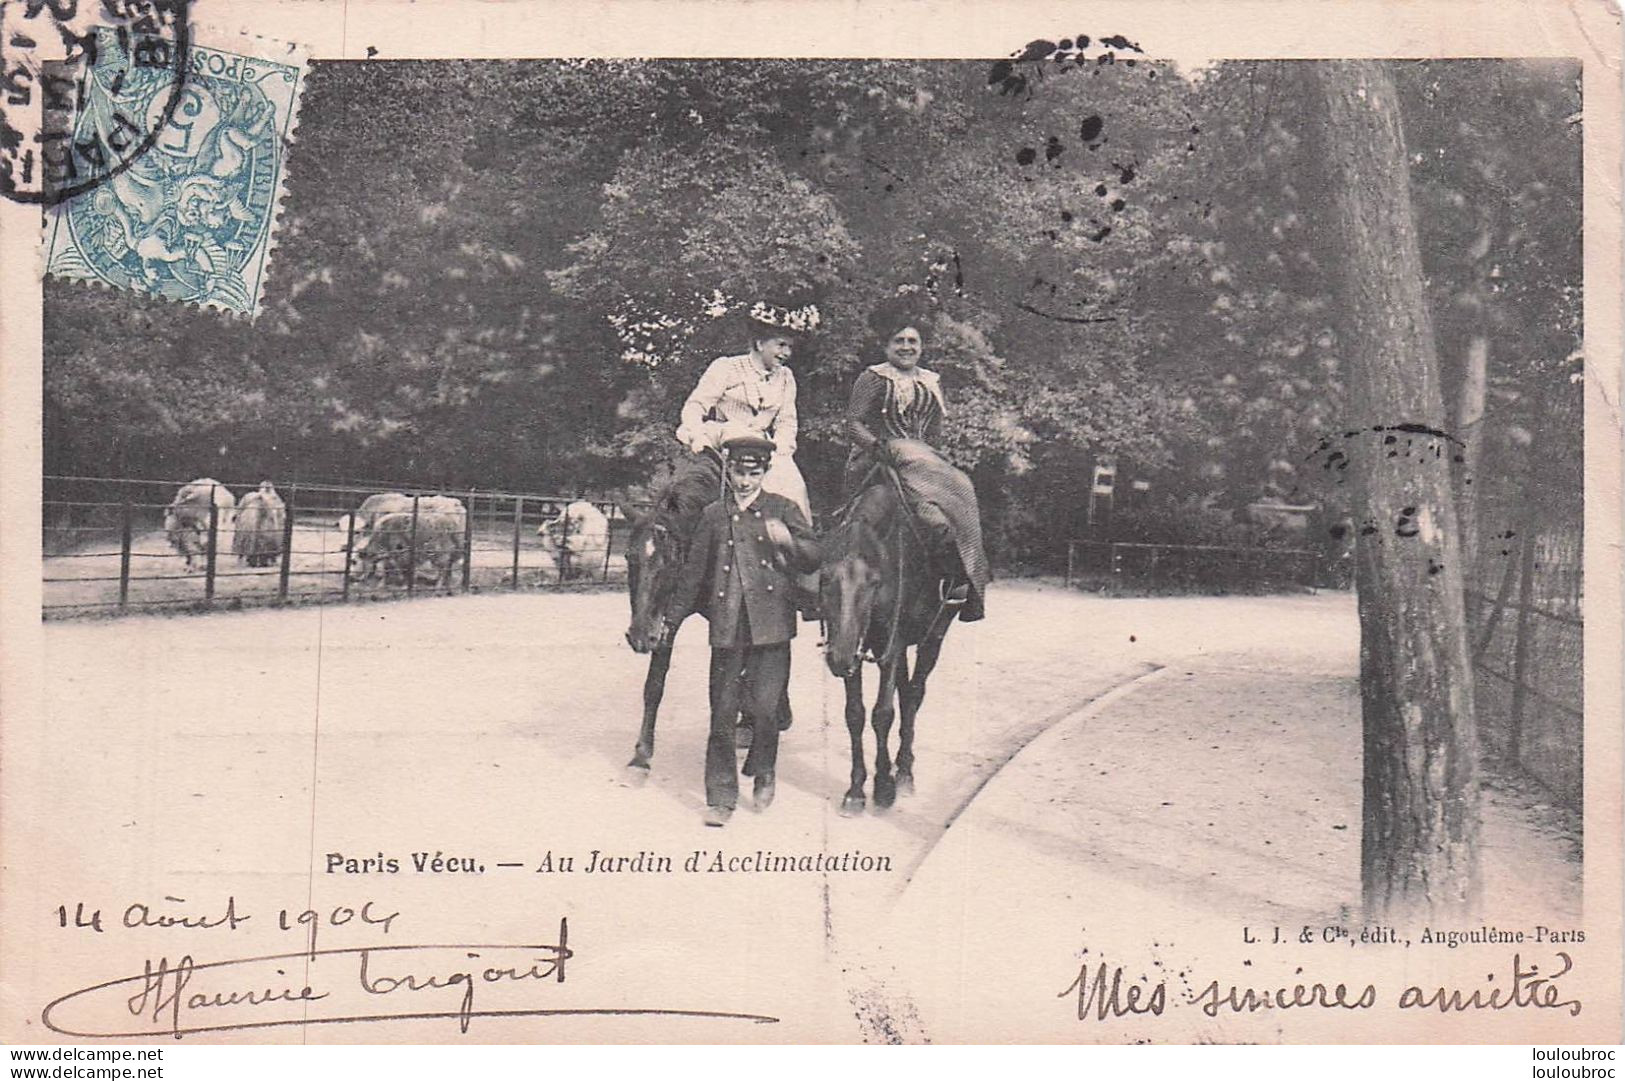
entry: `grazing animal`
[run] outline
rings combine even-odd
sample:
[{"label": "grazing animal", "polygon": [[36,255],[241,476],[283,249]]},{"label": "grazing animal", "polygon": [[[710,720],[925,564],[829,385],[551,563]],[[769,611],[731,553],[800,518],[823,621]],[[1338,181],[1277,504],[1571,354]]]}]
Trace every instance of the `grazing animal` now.
[{"label": "grazing animal", "polygon": [[172,546],[183,557],[187,571],[195,570],[200,559],[205,559],[208,551],[211,522],[211,507],[214,508],[215,552],[221,551],[223,545],[232,543],[233,512],[236,501],[230,490],[212,478],[200,478],[182,486],[165,510],[164,529]]},{"label": "grazing animal", "polygon": [[286,516],[285,504],[270,481],[263,481],[256,490],[245,495],[237,505],[232,546],[232,552],[250,567],[271,566],[281,555]]},{"label": "grazing animal", "polygon": [[[840,811],[845,816],[861,813],[865,807],[863,664],[865,651],[877,662],[879,685],[870,719],[875,735],[874,802],[879,809],[892,806],[899,790],[911,795],[914,785],[913,732],[928,680],[937,663],[953,611],[943,606],[939,572],[933,567],[928,539],[917,526],[894,483],[884,476],[859,492],[843,518],[824,540],[820,582],[822,612],[826,623],[825,661],[829,668],[845,685],[845,717],[851,740],[851,781]],[[901,721],[895,777],[888,746],[890,731],[900,707]],[[916,646],[912,673],[906,652]]]},{"label": "grazing animal", "polygon": [[557,564],[560,581],[591,576],[595,567],[603,567],[609,543],[610,525],[608,517],[590,502],[579,500],[569,503],[558,514],[537,527],[544,549],[552,553]]},{"label": "grazing animal", "polygon": [[443,587],[447,586],[462,556],[462,532],[448,516],[425,514],[420,512],[415,523],[411,513],[386,514],[377,520],[364,542],[358,542],[355,555],[361,568],[360,578],[365,581],[381,577],[384,585],[406,585],[410,579]]},{"label": "grazing animal", "polygon": [[[410,567],[411,578],[445,587],[463,557],[468,513],[460,499],[442,496],[424,496],[415,498],[406,495],[392,503],[381,499],[370,509],[365,501],[355,517],[355,537],[351,552],[351,573],[356,580],[369,581],[381,578],[385,584],[407,584]],[[379,506],[403,504],[404,510],[378,513]]]}]

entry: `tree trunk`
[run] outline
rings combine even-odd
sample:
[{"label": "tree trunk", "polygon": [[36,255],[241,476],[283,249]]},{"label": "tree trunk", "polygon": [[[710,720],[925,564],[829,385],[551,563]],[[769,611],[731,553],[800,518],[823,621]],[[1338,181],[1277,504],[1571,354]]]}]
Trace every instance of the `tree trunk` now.
[{"label": "tree trunk", "polygon": [[1442,430],[1446,424],[1434,337],[1426,302],[1396,93],[1384,64],[1367,61],[1316,63],[1323,91],[1332,209],[1344,246],[1337,261],[1343,269],[1342,307],[1352,370],[1351,411],[1365,427],[1344,440],[1359,486],[1357,576],[1364,745],[1362,864],[1363,899],[1367,920],[1468,914],[1477,906],[1478,752],[1462,595],[1463,571],[1449,468],[1458,446],[1442,435],[1394,429],[1403,424]]}]

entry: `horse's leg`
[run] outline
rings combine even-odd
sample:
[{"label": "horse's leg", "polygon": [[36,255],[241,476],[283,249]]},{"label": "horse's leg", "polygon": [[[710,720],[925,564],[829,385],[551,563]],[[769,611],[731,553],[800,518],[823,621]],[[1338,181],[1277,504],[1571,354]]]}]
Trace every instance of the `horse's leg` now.
[{"label": "horse's leg", "polygon": [[908,668],[905,649],[899,648],[895,659],[888,665],[881,665],[880,684],[871,718],[876,740],[874,798],[877,809],[886,809],[894,804],[897,791],[889,749],[889,735],[896,712],[897,687],[908,680]]},{"label": "horse's leg", "polygon": [[863,732],[867,713],[863,699],[863,686],[862,669],[860,665],[852,675],[844,678],[845,700],[845,718],[851,740],[851,784],[842,802],[841,815],[849,816],[862,813],[866,804],[864,788],[867,778],[863,755]]},{"label": "horse's leg", "polygon": [[940,656],[942,638],[924,640],[917,648],[913,673],[900,687],[900,747],[897,759],[897,780],[899,791],[906,796],[914,793],[914,779],[913,772],[914,756],[912,748],[916,717],[925,695],[926,683]]},{"label": "horse's leg", "polygon": [[638,784],[647,779],[655,746],[655,729],[657,713],[664,694],[665,684],[671,661],[672,652],[669,648],[652,650],[643,691],[643,716],[640,732],[633,756],[628,765],[633,780]]}]

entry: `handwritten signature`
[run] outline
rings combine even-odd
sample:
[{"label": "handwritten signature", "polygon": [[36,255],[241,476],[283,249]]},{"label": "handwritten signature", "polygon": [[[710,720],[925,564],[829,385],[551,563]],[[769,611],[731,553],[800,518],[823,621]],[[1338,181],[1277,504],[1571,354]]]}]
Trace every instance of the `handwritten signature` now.
[{"label": "handwritten signature", "polygon": [[[55,999],[42,1010],[41,1022],[54,1033],[72,1037],[151,1037],[161,1034],[176,1036],[318,1024],[351,1024],[389,1021],[455,1019],[464,1034],[474,1018],[658,1015],[776,1023],[779,1019],[764,1015],[685,1009],[548,1007],[508,1002],[491,1009],[477,1003],[477,996],[518,986],[563,985],[574,950],[569,945],[568,921],[561,917],[557,942],[545,944],[437,944],[376,946],[276,954],[200,963],[190,953],[174,961],[166,956],[146,961],[142,973],[81,988]],[[141,1026],[130,1030],[94,1020],[120,1008]]]}]

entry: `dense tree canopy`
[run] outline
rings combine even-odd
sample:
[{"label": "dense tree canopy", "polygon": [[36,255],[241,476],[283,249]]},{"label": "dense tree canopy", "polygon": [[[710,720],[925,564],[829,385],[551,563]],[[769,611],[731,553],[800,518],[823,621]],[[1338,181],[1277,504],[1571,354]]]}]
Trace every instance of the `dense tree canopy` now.
[{"label": "dense tree canopy", "polygon": [[[678,405],[709,358],[744,347],[738,311],[758,299],[818,305],[822,325],[795,358],[803,411],[802,463],[819,504],[831,500],[844,453],[839,423],[851,378],[879,356],[866,320],[880,300],[911,293],[926,306],[927,364],[941,371],[952,408],[947,447],[1010,521],[1065,533],[1095,455],[1112,454],[1166,498],[1240,504],[1265,495],[1323,499],[1309,454],[1319,434],[1342,423],[1344,362],[1327,262],[1323,150],[1300,117],[1304,65],[1231,63],[1192,73],[1140,59],[1128,43],[1058,43],[997,64],[854,61],[377,62],[315,64],[303,105],[264,313],[252,325],[160,301],[55,282],[47,288],[47,469],[52,472],[350,479],[548,491],[633,485],[672,450]],[[1441,61],[1408,66],[1399,79],[1441,355],[1449,366],[1474,334],[1493,334],[1491,389],[1511,402],[1579,347],[1578,72],[1564,65]]]}]

